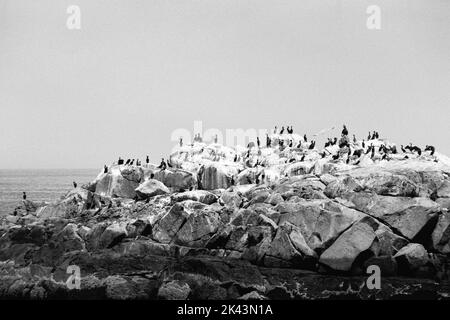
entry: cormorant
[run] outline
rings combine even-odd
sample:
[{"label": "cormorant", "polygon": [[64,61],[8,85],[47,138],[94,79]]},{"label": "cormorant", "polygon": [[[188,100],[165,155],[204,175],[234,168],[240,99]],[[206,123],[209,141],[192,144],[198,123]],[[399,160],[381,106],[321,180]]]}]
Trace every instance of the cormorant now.
[{"label": "cormorant", "polygon": [[23,200],[26,200],[27,197],[26,192],[23,192],[23,196],[22,194]]},{"label": "cormorant", "polygon": [[280,135],[283,134],[285,129],[284,130],[284,126],[282,126],[280,133]]},{"label": "cormorant", "polygon": [[77,188],[77,184],[74,180],[73,182],[73,187],[76,188]]},{"label": "cormorant", "polygon": [[416,152],[417,152],[420,157],[422,152],[422,151],[419,147],[415,146],[411,148],[411,151]]},{"label": "cormorant", "polygon": [[364,149],[357,149],[359,150],[355,150],[353,153],[353,156],[361,157],[363,150]]},{"label": "cormorant", "polygon": [[160,164],[157,168],[158,168],[162,170],[165,170],[167,167],[166,163],[163,157]]},{"label": "cormorant", "polygon": [[266,145],[267,149],[269,147],[271,147],[271,140],[268,134],[266,134]]},{"label": "cormorant", "polygon": [[347,136],[348,134],[348,130],[345,124],[343,126],[342,135],[343,135]]},{"label": "cormorant", "polygon": [[430,151],[430,155],[434,155],[435,151],[435,147],[431,145],[426,145],[425,149],[423,150],[426,151]]}]

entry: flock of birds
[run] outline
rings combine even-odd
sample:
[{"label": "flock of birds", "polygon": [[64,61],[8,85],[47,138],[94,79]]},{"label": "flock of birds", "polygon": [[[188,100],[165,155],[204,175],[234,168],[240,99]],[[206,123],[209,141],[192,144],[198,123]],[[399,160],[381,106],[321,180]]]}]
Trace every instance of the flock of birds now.
[{"label": "flock of birds", "polygon": [[[354,133],[352,137],[353,143],[350,143],[349,132],[345,124],[343,127],[340,137],[328,138],[324,145],[324,149],[319,153],[322,159],[330,155],[333,161],[344,161],[348,164],[359,165],[362,156],[370,154],[370,159],[375,160],[377,152],[381,156],[381,160],[391,160],[391,156],[400,154],[395,145],[389,145],[382,143],[377,146],[373,144],[373,140],[379,140],[379,134],[377,131],[369,132],[367,139],[360,142],[359,143]],[[275,126],[272,138],[267,132],[265,148],[274,148],[278,147],[281,152],[288,147],[292,149],[303,150],[315,150],[316,145],[316,141],[312,140],[308,142],[308,138],[306,134],[294,144],[293,140],[289,139],[289,135],[294,133],[293,126],[282,126],[280,130]],[[402,159],[407,159],[414,154],[421,156],[423,152],[429,152],[429,156],[433,156],[435,152],[435,146],[427,145],[423,150],[419,147],[411,143],[406,146],[401,145],[401,152],[406,155]],[[235,155],[233,161],[238,162],[242,161],[245,167],[251,167],[264,166],[264,161],[259,159],[252,165],[250,160],[251,153],[251,149],[255,147],[255,142],[250,142],[247,146],[247,153],[243,156]],[[141,166],[142,162],[138,159],[128,159],[125,161],[120,156],[117,165]],[[170,168],[175,167],[171,160],[165,160],[163,157],[158,167],[161,171]],[[304,152],[300,159],[293,157],[286,160],[286,163],[290,163],[305,160],[306,153]],[[196,133],[192,142],[203,142],[201,135]],[[261,142],[258,136],[256,142],[258,149],[258,155],[261,155]],[[337,145],[339,147],[334,154],[329,151],[330,147]],[[218,161],[222,158],[216,154],[212,161]],[[181,148],[183,145],[183,141],[181,137],[178,142]],[[149,156],[147,154],[145,162],[148,166],[149,163]],[[213,139],[214,144],[218,142],[217,134]],[[108,173],[108,168],[105,164],[103,172]],[[273,136],[279,137],[275,140]]]}]

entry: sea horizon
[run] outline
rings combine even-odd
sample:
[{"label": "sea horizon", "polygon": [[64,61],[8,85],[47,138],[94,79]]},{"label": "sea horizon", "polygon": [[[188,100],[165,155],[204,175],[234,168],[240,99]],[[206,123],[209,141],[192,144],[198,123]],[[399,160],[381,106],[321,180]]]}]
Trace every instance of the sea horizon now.
[{"label": "sea horizon", "polygon": [[101,169],[83,168],[74,169],[66,168],[28,168],[26,169],[0,169],[0,216],[12,213],[17,206],[22,200],[23,192],[26,192],[28,200],[40,202],[52,202],[58,200],[65,194],[73,188],[73,181],[79,186],[91,181],[97,176]]}]

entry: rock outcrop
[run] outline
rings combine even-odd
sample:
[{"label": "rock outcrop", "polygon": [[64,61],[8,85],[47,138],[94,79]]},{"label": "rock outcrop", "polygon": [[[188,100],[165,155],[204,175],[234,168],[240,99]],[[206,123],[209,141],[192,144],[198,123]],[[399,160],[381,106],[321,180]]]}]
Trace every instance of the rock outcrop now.
[{"label": "rock outcrop", "polygon": [[[413,152],[381,154],[382,145],[392,147],[391,143],[377,139],[366,142],[366,148],[360,140],[341,147],[334,145],[318,150],[298,134],[270,135],[271,147],[254,146],[230,148],[215,144],[196,143],[182,146],[170,156],[171,168],[160,169],[153,165],[113,165],[87,185],[73,190],[58,202],[37,204],[26,200],[0,223],[0,298],[48,299],[53,298],[150,299],[323,299],[342,297],[363,298],[399,298],[422,295],[435,298],[448,297],[450,238],[450,161],[442,155],[424,152],[420,155]],[[381,290],[371,290],[364,285],[367,268],[375,265],[380,268],[383,278]],[[81,271],[80,289],[72,290],[67,285],[69,266],[78,266]],[[366,150],[369,145],[376,146],[373,156]],[[359,156],[351,151],[363,150]]]}]

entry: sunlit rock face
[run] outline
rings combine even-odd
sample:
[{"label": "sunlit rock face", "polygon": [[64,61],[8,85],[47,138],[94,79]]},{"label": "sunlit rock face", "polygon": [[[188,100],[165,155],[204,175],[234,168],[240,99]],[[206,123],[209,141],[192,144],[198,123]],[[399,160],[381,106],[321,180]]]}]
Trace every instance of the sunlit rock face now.
[{"label": "sunlit rock face", "polygon": [[[86,290],[78,291],[79,297],[126,299],[159,298],[201,298],[234,299],[250,296],[265,298],[323,298],[346,295],[362,298],[372,298],[415,295],[425,292],[448,294],[443,283],[450,278],[447,255],[450,251],[450,159],[444,155],[423,151],[421,155],[410,151],[385,152],[383,146],[392,148],[395,144],[383,140],[351,141],[344,146],[334,145],[323,148],[295,134],[269,135],[270,145],[253,143],[248,147],[201,143],[185,144],[170,155],[165,169],[152,165],[111,165],[88,184],[70,191],[59,202],[38,204],[26,199],[9,215],[2,219],[0,230],[0,297],[49,298],[69,294],[64,285],[67,265],[78,265],[82,270],[82,283]],[[360,286],[368,266],[379,266],[383,275],[393,276],[382,281],[383,290],[369,291]],[[349,285],[357,289],[348,291]]]}]

